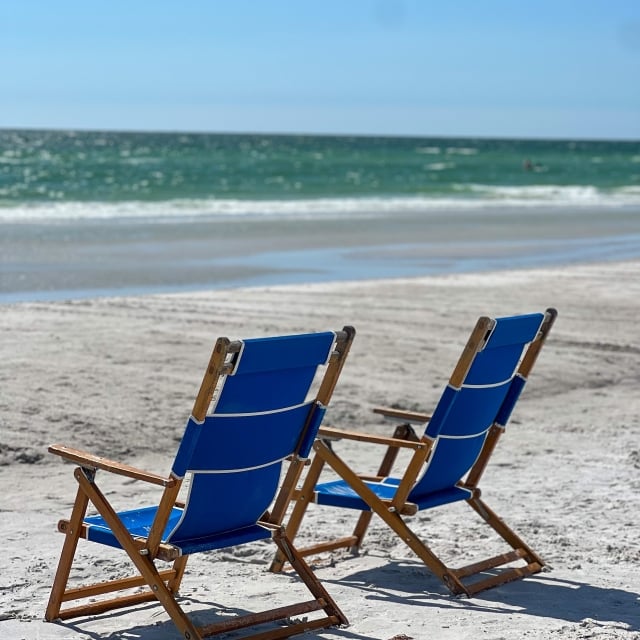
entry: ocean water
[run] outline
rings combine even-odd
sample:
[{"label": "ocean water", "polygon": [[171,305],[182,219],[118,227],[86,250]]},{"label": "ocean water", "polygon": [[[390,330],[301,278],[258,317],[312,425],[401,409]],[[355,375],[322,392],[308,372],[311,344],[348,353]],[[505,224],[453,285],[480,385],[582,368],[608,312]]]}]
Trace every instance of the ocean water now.
[{"label": "ocean water", "polygon": [[377,277],[640,256],[640,141],[593,141],[248,135],[0,130],[0,301],[173,290],[308,280]]},{"label": "ocean water", "polygon": [[64,218],[256,215],[348,215],[362,211],[429,208],[492,205],[534,206],[547,204],[575,206],[640,204],[640,142],[501,140],[475,139],[240,135],[0,130],[0,220],[20,220]]}]

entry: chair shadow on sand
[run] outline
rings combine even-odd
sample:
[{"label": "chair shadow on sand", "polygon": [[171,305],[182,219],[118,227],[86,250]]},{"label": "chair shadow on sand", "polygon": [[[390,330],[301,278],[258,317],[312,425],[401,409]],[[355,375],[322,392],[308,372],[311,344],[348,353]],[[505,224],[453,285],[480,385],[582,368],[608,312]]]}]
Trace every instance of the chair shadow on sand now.
[{"label": "chair shadow on sand", "polygon": [[[463,609],[479,612],[510,615],[514,613],[551,618],[571,623],[579,623],[585,620],[608,621],[608,625],[631,631],[640,631],[640,593],[618,589],[596,587],[586,583],[554,577],[552,573],[545,573],[489,590],[470,599],[451,596],[439,580],[417,560],[386,560],[383,566],[347,574],[335,580],[324,577],[322,582],[340,584],[368,593],[367,598],[387,604],[444,609]],[[200,625],[220,621],[222,616],[245,615],[247,611],[228,607],[189,596],[180,596],[180,602],[190,613],[194,613]],[[126,628],[126,635],[132,640],[171,640],[176,637],[175,627],[170,619]],[[95,633],[86,628],[94,622],[122,615],[117,612],[93,616],[72,622],[65,622],[64,626],[95,640],[114,640],[122,637],[122,629],[115,630],[111,635],[105,635],[103,630]],[[330,632],[347,640],[370,640],[370,636],[355,633],[349,628],[334,628]],[[138,612],[156,610],[160,617],[165,613],[162,609],[153,603],[134,608]],[[321,630],[317,635],[311,632],[304,636],[310,639],[324,637]],[[357,620],[353,619],[351,624],[357,627]]]},{"label": "chair shadow on sand", "polygon": [[[127,627],[125,631],[120,628],[105,636],[104,629],[94,632],[87,628],[95,624],[99,628],[99,622],[122,616],[122,611],[110,612],[60,623],[64,627],[93,640],[120,640],[124,637],[131,640],[174,640],[177,636],[174,623],[166,615],[163,609],[155,603],[151,603],[138,606],[131,609],[131,615],[135,616],[137,612],[149,612],[147,616],[156,613],[159,617],[157,622]],[[248,615],[250,611],[238,608],[230,608],[220,604],[202,599],[189,596],[179,596],[180,604],[202,625],[212,624],[236,616]],[[366,636],[353,632],[348,628],[335,627],[330,630],[332,635],[342,637],[346,640],[370,640],[370,636]],[[308,632],[303,635],[308,640],[324,638],[328,630],[324,629],[316,632]],[[276,624],[266,624],[263,630],[278,629]]]},{"label": "chair shadow on sand", "polygon": [[[508,615],[515,613],[551,618],[572,623],[579,623],[585,620],[608,621],[609,625],[630,631],[640,631],[640,593],[623,589],[596,587],[587,583],[555,577],[552,572],[547,572],[485,591],[471,598],[459,598],[450,595],[437,578],[433,575],[418,561],[385,559],[385,565],[342,576],[338,582],[370,593],[368,598],[391,604],[411,605],[444,609],[453,608]],[[329,584],[333,581],[326,578],[322,580]]]}]

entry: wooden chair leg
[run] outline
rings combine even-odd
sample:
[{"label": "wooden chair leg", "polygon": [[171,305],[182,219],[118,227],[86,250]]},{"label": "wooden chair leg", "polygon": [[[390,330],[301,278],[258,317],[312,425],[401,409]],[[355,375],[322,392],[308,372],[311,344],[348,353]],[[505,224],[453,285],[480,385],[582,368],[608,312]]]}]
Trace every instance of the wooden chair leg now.
[{"label": "wooden chair leg", "polygon": [[400,515],[396,513],[389,513],[382,504],[382,508],[376,512],[398,535],[402,540],[422,561],[447,587],[454,595],[464,594],[469,595],[465,586],[462,582],[430,549],[406,524]]},{"label": "wooden chair leg", "polygon": [[[315,456],[309,468],[290,517],[286,525],[286,530],[287,536],[290,540],[294,540],[309,504],[313,497],[313,491],[324,466],[324,462],[319,456]],[[287,557],[279,548],[270,567],[270,571],[276,573],[280,572],[287,561]]]},{"label": "wooden chair leg", "polygon": [[362,511],[359,516],[352,535],[356,539],[356,543],[353,546],[349,547],[349,551],[354,554],[358,552],[361,546],[364,537],[373,516],[373,511]]},{"label": "wooden chair leg", "polygon": [[[370,511],[363,511],[360,515],[353,531],[353,535],[357,540],[356,544],[349,549],[352,553],[356,553],[362,544],[365,535],[374,513]],[[399,451],[398,447],[389,447],[386,452],[377,473],[378,477],[388,477],[391,473],[394,464],[397,458]],[[392,437],[396,439],[403,439],[416,441],[418,438],[410,422],[396,426]]]},{"label": "wooden chair leg", "polygon": [[173,570],[175,573],[174,577],[169,580],[167,585],[170,591],[175,594],[179,593],[180,586],[186,569],[186,565],[189,557],[190,556],[186,555],[178,558],[174,561],[173,566]]},{"label": "wooden chair leg", "polygon": [[312,594],[321,605],[328,617],[327,626],[340,625],[347,625],[348,621],[346,617],[304,560],[284,531],[280,530],[274,534],[274,541],[281,551],[286,557],[296,572]]},{"label": "wooden chair leg", "polygon": [[64,596],[81,531],[81,527],[88,505],[88,498],[84,491],[79,486],[70,520],[70,525],[66,533],[64,542],[45,615],[45,620],[50,621],[54,620],[59,616],[62,602]]},{"label": "wooden chair leg", "polygon": [[369,506],[400,538],[424,563],[435,575],[439,577],[454,594],[468,594],[465,586],[458,578],[405,523],[400,514],[390,511],[387,507],[363,481],[334,452],[321,442],[317,441],[314,446],[318,455],[334,469],[359,495]]},{"label": "wooden chair leg", "polygon": [[167,586],[151,559],[145,555],[141,555],[131,536],[108,501],[94,483],[92,477],[87,477],[82,469],[77,469],[75,474],[81,487],[104,519],[122,547],[147,583],[156,598],[163,606],[184,638],[188,640],[202,640],[200,633],[176,601],[173,594]]},{"label": "wooden chair leg", "polygon": [[513,549],[521,549],[526,555],[527,561],[538,563],[541,567],[545,564],[541,557],[536,554],[505,522],[480,499],[478,494],[467,501],[470,505]]}]

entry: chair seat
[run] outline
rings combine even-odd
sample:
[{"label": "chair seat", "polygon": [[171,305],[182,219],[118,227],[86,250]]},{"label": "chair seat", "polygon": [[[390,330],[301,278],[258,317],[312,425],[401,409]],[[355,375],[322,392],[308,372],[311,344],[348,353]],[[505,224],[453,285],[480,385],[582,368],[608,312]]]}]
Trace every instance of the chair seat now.
[{"label": "chair seat", "polygon": [[[365,511],[371,510],[366,502],[343,480],[338,480],[320,484],[315,487],[316,497],[315,502],[318,504]],[[409,495],[408,501],[417,505],[420,510],[468,499],[472,495],[471,491],[454,486],[420,496]],[[377,497],[383,500],[392,500],[401,479],[389,477],[379,482],[365,481],[366,486],[373,491]]]},{"label": "chair seat", "polygon": [[[178,548],[183,555],[233,546],[271,537],[272,531],[257,524],[252,525],[233,530],[217,532],[216,534],[198,538],[180,539],[172,539],[168,542]],[[119,512],[118,516],[133,537],[147,538],[158,507],[154,506]],[[122,547],[108,525],[101,516],[92,516],[84,519],[84,523],[87,527],[87,540],[118,548]],[[183,512],[181,508],[175,507],[172,511],[162,539],[166,541],[168,536],[177,524]]]}]

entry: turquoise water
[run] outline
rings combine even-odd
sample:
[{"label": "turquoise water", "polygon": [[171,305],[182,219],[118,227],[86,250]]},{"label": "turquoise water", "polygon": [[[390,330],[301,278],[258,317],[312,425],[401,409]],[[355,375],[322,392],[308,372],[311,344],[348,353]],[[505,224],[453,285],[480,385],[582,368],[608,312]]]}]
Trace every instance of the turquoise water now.
[{"label": "turquoise water", "polygon": [[589,261],[640,259],[640,142],[499,140],[443,138],[403,138],[36,131],[0,131],[0,303],[303,282],[404,276],[565,264]]},{"label": "turquoise water", "polygon": [[322,215],[424,208],[494,205],[619,206],[640,204],[640,142],[571,141],[247,135],[37,131],[0,131],[0,220],[104,217],[218,215]]}]

